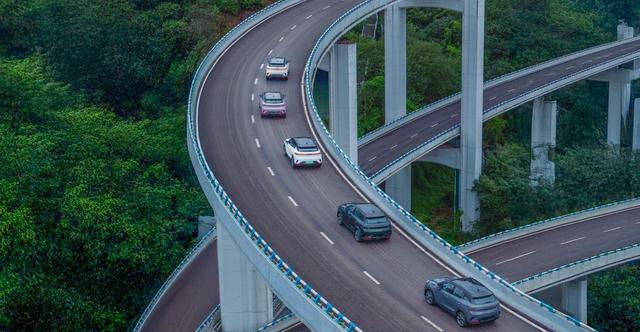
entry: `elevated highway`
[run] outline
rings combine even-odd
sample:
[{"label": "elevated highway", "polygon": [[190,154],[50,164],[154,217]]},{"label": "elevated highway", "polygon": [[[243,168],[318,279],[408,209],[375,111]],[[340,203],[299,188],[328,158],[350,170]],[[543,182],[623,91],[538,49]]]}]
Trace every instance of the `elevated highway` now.
[{"label": "elevated highway", "polygon": [[[361,192],[334,162],[328,162],[320,169],[292,170],[281,152],[281,142],[286,137],[317,134],[309,125],[300,87],[304,64],[315,42],[329,25],[359,2],[344,0],[340,1],[304,1],[272,16],[244,34],[225,50],[201,86],[197,102],[197,139],[206,163],[237,208],[273,249],[309,284],[363,330],[456,329],[454,321],[440,310],[425,306],[421,293],[425,279],[437,276],[459,274],[448,262],[437,258],[432,251],[397,226],[397,219],[393,239],[389,242],[358,244],[349,233],[335,223],[335,210],[339,204],[350,201],[362,201],[372,199]],[[286,94],[289,112],[286,120],[259,119],[255,97],[267,89],[278,89]],[[289,82],[265,82],[263,68],[267,56],[285,55],[291,60],[292,70]],[[538,330],[542,324],[509,309],[497,323],[479,327],[483,330]]]}]

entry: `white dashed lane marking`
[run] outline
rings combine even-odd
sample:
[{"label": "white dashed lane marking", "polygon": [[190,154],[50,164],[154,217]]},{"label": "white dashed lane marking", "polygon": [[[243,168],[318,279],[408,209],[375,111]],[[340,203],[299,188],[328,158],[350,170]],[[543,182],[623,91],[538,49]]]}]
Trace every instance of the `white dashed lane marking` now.
[{"label": "white dashed lane marking", "polygon": [[411,139],[415,138],[418,134],[416,133],[411,136],[410,137]]},{"label": "white dashed lane marking", "polygon": [[298,25],[293,25],[291,28],[291,30],[294,30],[297,26]]},{"label": "white dashed lane marking", "polygon": [[535,251],[531,251],[531,252],[526,253],[509,259],[499,262],[495,264],[497,266],[502,264],[505,263],[521,258],[531,254],[535,253]]},{"label": "white dashed lane marking", "polygon": [[271,175],[271,176],[275,176],[275,174],[273,170],[272,171],[271,167],[267,167],[268,170]]},{"label": "white dashed lane marking", "polygon": [[260,148],[261,146],[259,141],[258,138],[255,138],[255,141],[257,148]]},{"label": "white dashed lane marking", "polygon": [[254,83],[254,85],[257,85],[258,81],[258,78],[255,78]]},{"label": "white dashed lane marking", "polygon": [[324,10],[325,10],[331,7],[330,5],[328,6],[327,6],[321,9]]},{"label": "white dashed lane marking", "polygon": [[306,20],[310,19],[313,15],[312,14],[310,15],[305,18]]},{"label": "white dashed lane marking", "polygon": [[251,122],[254,123],[255,123],[255,119],[254,115],[251,115]]},{"label": "white dashed lane marking", "polygon": [[280,36],[279,42],[282,42],[284,40],[284,36],[282,36],[281,38]]},{"label": "white dashed lane marking", "polygon": [[263,69],[264,68],[264,64],[263,62],[260,66],[260,69]]},{"label": "white dashed lane marking", "polygon": [[390,150],[391,150],[395,149],[398,145],[397,144],[392,146],[391,145]]},{"label": "white dashed lane marking", "polygon": [[372,157],[370,160],[369,158],[369,162],[371,162],[377,158],[377,156]]},{"label": "white dashed lane marking", "polygon": [[254,101],[255,97],[255,94],[252,94],[251,96],[251,100]]},{"label": "white dashed lane marking", "polygon": [[640,224],[640,220],[639,222],[636,222],[636,224]]},{"label": "white dashed lane marking", "polygon": [[377,285],[380,285],[380,282],[379,282],[370,274],[366,271],[363,271],[363,273]]},{"label": "white dashed lane marking", "polygon": [[439,125],[439,123],[436,123],[432,125],[431,128],[433,128]]},{"label": "white dashed lane marking", "polygon": [[295,207],[298,207],[298,205],[295,201],[291,196],[288,196],[288,198]]},{"label": "white dashed lane marking", "polygon": [[569,66],[565,68],[565,70],[569,70],[575,67],[573,66]]},{"label": "white dashed lane marking", "polygon": [[[458,114],[453,114],[453,116],[452,114],[450,118],[454,118],[458,116]],[[495,97],[494,98],[495,100]]]},{"label": "white dashed lane marking", "polygon": [[324,232],[320,232],[321,236],[323,236],[325,239],[326,240],[332,245],[334,245],[334,243]]},{"label": "white dashed lane marking", "polygon": [[492,97],[488,100],[492,101],[496,99],[498,97],[495,96],[493,97]]},{"label": "white dashed lane marking", "polygon": [[273,49],[271,49],[268,53],[268,55],[271,55],[273,53]]},{"label": "white dashed lane marking", "polygon": [[614,227],[616,228],[612,228],[604,231],[604,233],[605,233],[617,230],[623,228],[621,227]]},{"label": "white dashed lane marking", "polygon": [[585,239],[587,237],[581,237],[579,238],[578,238],[570,240],[560,243],[560,245],[564,245],[578,241]]},{"label": "white dashed lane marking", "polygon": [[424,316],[421,315],[420,318],[429,324],[433,327],[438,331],[440,332],[444,332],[444,329],[443,329],[428,319]]}]

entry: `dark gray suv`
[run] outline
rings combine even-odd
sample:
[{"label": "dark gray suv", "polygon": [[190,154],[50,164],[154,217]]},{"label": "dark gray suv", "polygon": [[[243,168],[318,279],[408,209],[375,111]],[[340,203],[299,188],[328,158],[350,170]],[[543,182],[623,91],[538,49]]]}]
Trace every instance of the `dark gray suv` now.
[{"label": "dark gray suv", "polygon": [[387,217],[378,207],[373,204],[365,203],[347,203],[339,206],[337,213],[337,221],[339,225],[343,225],[354,233],[355,240],[359,242],[363,240],[389,239],[392,233],[391,229],[391,225]]},{"label": "dark gray suv", "polygon": [[437,278],[432,280],[427,281],[424,290],[425,301],[431,305],[437,304],[446,311],[455,316],[457,324],[462,327],[468,324],[479,324],[496,320],[500,315],[500,306],[494,294],[473,278]]}]

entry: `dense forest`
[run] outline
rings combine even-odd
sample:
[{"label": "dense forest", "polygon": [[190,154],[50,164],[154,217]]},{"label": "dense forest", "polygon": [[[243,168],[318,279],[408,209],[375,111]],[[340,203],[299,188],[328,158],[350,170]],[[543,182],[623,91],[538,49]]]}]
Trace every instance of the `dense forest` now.
[{"label": "dense forest", "polygon": [[[196,65],[216,40],[247,14],[271,1],[255,0],[112,0],[0,0],[0,261],[0,331],[53,331],[127,330],[194,241],[196,216],[212,213],[193,176],[184,143],[187,90]],[[530,111],[526,107],[490,122],[485,129],[487,160],[485,176],[477,183],[484,215],[474,236],[594,204],[637,194],[640,186],[638,163],[625,148],[618,155],[603,147],[606,86],[588,81],[557,93],[561,106],[557,155],[558,179],[556,186],[535,188],[519,185],[528,178],[528,130]],[[640,8],[630,0],[487,0],[486,78],[490,78],[576,50],[613,40],[618,18],[640,27]],[[440,10],[410,10],[408,27],[409,107],[410,111],[459,90],[460,22],[458,14]],[[457,233],[452,213],[453,171],[427,164],[414,167],[414,213],[455,242],[466,239]],[[384,72],[382,39],[362,38],[356,31],[347,37],[359,42],[359,129],[361,135],[383,123]],[[605,330],[620,330],[630,326],[640,329],[638,320],[611,320],[619,309],[640,315],[640,304],[632,300],[608,306],[615,290],[640,295],[631,280],[640,276],[637,266],[598,276],[590,286],[594,324]],[[593,190],[576,192],[586,178],[593,182]],[[521,199],[528,199],[525,212],[518,210]]]}]

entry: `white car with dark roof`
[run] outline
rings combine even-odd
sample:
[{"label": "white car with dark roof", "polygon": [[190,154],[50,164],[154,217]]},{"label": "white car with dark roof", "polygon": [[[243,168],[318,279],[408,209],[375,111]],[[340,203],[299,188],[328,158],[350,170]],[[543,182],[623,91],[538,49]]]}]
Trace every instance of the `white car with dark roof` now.
[{"label": "white car with dark roof", "polygon": [[282,57],[274,57],[269,59],[266,68],[266,79],[274,79],[278,78],[287,80],[289,75],[289,62],[286,58]]},{"label": "white car with dark roof", "polygon": [[292,138],[285,139],[283,146],[284,154],[290,161],[292,167],[294,168],[304,166],[312,166],[319,167],[322,163],[322,155],[318,146],[314,139],[307,137],[296,137]]}]

